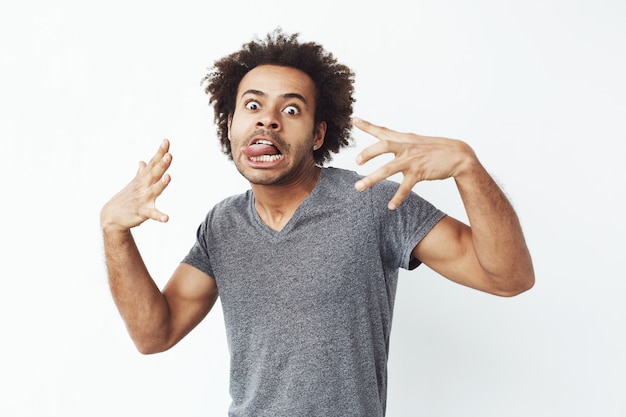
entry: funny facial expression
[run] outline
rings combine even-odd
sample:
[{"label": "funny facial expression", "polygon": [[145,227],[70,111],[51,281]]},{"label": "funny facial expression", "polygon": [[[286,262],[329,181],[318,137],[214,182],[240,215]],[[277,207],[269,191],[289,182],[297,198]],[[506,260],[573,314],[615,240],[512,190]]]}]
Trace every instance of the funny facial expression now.
[{"label": "funny facial expression", "polygon": [[263,65],[253,69],[246,74],[241,81],[237,92],[235,110],[229,121],[229,135],[234,163],[240,173],[253,184],[266,185],[280,185],[296,181],[309,170],[314,169],[313,148],[319,148],[323,143],[326,126],[324,122],[315,127],[315,85],[307,74],[295,68],[269,65]]}]

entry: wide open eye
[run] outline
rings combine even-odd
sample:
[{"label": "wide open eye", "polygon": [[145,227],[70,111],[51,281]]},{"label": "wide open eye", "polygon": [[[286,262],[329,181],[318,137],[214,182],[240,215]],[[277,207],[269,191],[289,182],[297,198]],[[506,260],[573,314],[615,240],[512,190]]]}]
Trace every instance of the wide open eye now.
[{"label": "wide open eye", "polygon": [[282,111],[290,115],[296,115],[300,113],[299,107],[292,105],[288,106]]},{"label": "wide open eye", "polygon": [[259,103],[253,100],[251,100],[245,104],[245,107],[250,110],[258,110],[260,107]]}]

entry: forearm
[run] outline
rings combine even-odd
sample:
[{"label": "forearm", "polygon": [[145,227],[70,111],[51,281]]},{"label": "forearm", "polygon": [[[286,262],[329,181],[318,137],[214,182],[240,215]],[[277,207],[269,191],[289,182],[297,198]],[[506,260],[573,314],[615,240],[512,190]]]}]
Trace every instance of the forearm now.
[{"label": "forearm", "polygon": [[534,275],[532,261],[524,237],[519,220],[512,206],[500,188],[475,157],[469,158],[463,169],[455,178],[456,183],[467,213],[471,228],[473,249],[478,262],[496,289],[504,294],[515,294],[526,290],[534,285]]},{"label": "forearm", "polygon": [[139,350],[143,353],[149,353],[165,349],[164,345],[168,335],[169,308],[165,298],[150,275],[141,257],[130,230],[125,231],[113,230],[103,227],[104,248],[110,288],[113,298],[131,337]]}]

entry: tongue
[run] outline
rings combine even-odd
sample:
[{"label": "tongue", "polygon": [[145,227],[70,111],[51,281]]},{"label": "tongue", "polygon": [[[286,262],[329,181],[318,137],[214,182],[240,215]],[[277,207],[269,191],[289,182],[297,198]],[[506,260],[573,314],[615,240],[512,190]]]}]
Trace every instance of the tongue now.
[{"label": "tongue", "polygon": [[274,155],[279,153],[277,149],[274,146],[262,144],[252,144],[254,145],[246,146],[242,147],[242,151],[246,156],[251,157],[256,157],[264,155]]}]

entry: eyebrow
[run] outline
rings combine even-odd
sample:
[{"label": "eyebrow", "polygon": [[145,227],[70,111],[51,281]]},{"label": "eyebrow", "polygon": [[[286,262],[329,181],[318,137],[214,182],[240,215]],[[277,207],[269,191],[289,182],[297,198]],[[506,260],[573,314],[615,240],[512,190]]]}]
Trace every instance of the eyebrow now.
[{"label": "eyebrow", "polygon": [[[299,100],[306,104],[307,104],[307,99],[306,101],[305,97],[300,94],[296,93],[286,93],[281,96],[284,98],[294,98]],[[264,97],[268,95],[264,92],[259,90],[252,89],[249,89],[242,93],[241,96],[242,97],[248,94],[256,95]]]}]

